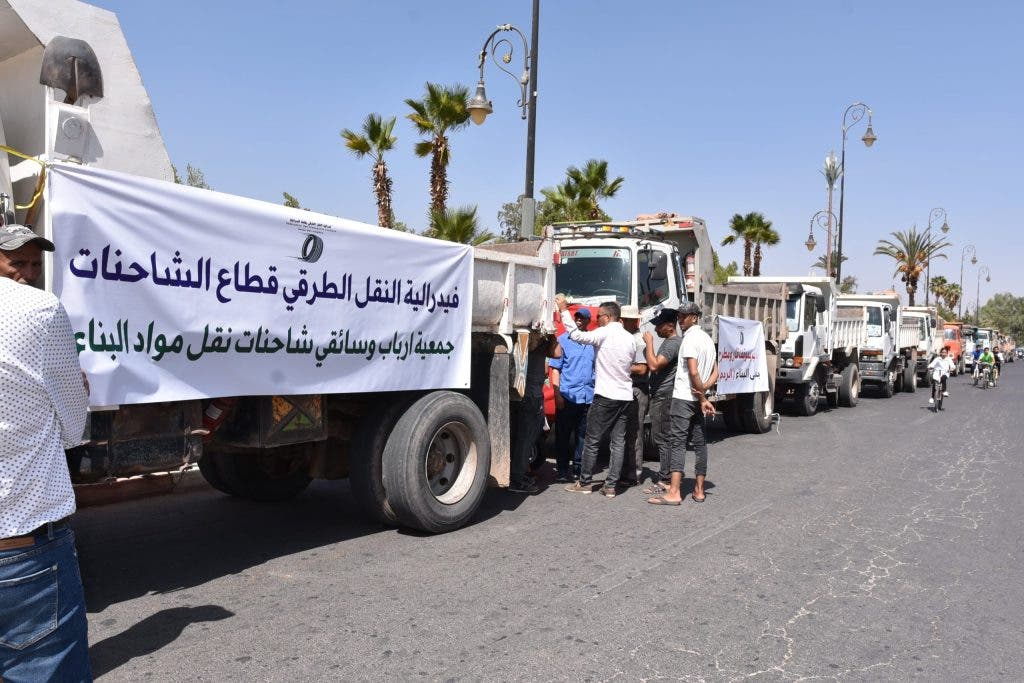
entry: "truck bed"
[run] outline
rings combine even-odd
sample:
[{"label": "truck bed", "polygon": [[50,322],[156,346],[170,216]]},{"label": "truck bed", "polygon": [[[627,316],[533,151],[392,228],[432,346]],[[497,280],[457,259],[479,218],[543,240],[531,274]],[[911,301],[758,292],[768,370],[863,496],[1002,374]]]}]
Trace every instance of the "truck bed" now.
[{"label": "truck bed", "polygon": [[718,315],[760,321],[764,327],[766,341],[780,343],[788,337],[788,328],[786,324],[786,302],[788,298],[788,290],[785,284],[731,284],[727,285],[704,285],[703,294],[701,326],[718,344],[718,331],[714,321]]},{"label": "truck bed", "polygon": [[549,235],[542,239],[511,243],[481,245],[474,249],[474,302],[471,331],[475,332],[510,335],[517,330],[535,329],[549,333],[554,332],[554,294],[553,241]]}]

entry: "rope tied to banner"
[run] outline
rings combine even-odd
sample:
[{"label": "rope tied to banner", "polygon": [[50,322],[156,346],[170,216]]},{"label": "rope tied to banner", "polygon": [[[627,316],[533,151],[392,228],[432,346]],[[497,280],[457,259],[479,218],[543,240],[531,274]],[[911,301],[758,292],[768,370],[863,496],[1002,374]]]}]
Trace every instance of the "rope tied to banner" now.
[{"label": "rope tied to banner", "polygon": [[40,165],[41,169],[34,193],[29,203],[25,205],[16,205],[15,209],[22,210],[33,210],[42,196],[45,184],[48,163],[37,158],[26,154],[6,145],[0,144],[0,150],[14,156],[25,160],[32,161]]}]

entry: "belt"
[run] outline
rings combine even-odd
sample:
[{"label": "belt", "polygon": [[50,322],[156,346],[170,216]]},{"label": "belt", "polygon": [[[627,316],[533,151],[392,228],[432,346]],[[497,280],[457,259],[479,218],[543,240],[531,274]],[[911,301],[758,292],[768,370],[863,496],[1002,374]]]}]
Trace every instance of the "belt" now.
[{"label": "belt", "polygon": [[50,535],[51,533],[68,527],[70,518],[66,517],[54,522],[49,522],[38,527],[27,534],[23,535],[0,539],[0,551],[25,548],[31,547],[35,545],[37,537],[43,535]]}]

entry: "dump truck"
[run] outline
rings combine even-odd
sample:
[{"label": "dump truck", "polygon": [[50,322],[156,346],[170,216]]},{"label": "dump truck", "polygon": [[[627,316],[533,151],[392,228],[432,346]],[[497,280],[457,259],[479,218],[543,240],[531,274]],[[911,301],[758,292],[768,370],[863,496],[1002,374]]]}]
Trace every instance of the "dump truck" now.
[{"label": "dump truck", "polygon": [[915,322],[918,328],[918,340],[915,366],[916,372],[917,384],[923,386],[927,385],[927,368],[931,361],[945,344],[943,330],[946,324],[938,315],[937,307],[929,306],[903,306],[902,311],[904,319]]},{"label": "dump truck", "polygon": [[966,339],[963,334],[964,328],[964,323],[958,322],[946,322],[943,327],[943,336],[944,346],[949,349],[949,357],[953,360],[955,368],[954,375],[961,374],[965,371]]},{"label": "dump truck", "polygon": [[877,388],[882,397],[889,398],[897,391],[912,392],[916,390],[916,370],[920,329],[917,321],[905,320],[902,314],[899,296],[894,292],[886,292],[879,294],[856,294],[840,295],[838,305],[840,309],[864,309],[867,321],[867,341],[860,351],[859,366],[862,385]]},{"label": "dump truck", "polygon": [[[161,332],[130,329],[127,317],[101,330],[83,322],[90,316],[72,296],[65,302],[74,323],[83,365],[97,369],[92,390],[136,392],[141,398],[112,405],[93,405],[84,442],[67,455],[79,499],[95,499],[129,478],[197,466],[210,485],[228,494],[261,501],[285,500],[302,492],[314,478],[350,478],[352,494],[367,513],[381,522],[433,532],[454,530],[471,520],[489,486],[509,483],[510,404],[520,397],[530,348],[553,330],[554,286],[552,236],[517,243],[470,248],[445,243],[444,249],[473,249],[453,272],[469,280],[460,304],[452,291],[439,294],[424,287],[399,297],[400,282],[366,282],[366,294],[352,297],[352,279],[312,281],[328,233],[380,241],[387,267],[400,271],[406,263],[386,245],[400,246],[402,255],[442,249],[437,241],[324,215],[173,184],[174,173],[146,91],[114,14],[75,0],[58,0],[59,8],[25,0],[5,0],[4,40],[0,48],[0,142],[21,154],[11,163],[0,153],[0,193],[12,197],[17,213],[3,218],[31,226],[58,244],[58,254],[47,259],[43,287],[63,293],[87,286],[99,298],[120,297],[132,287],[140,311],[172,289],[183,301],[197,291],[207,297],[272,296],[304,305],[357,307],[369,300],[401,309],[401,319],[430,305],[436,318],[463,321],[447,347],[432,340],[387,336],[388,363],[399,357],[442,358],[456,347],[465,353],[464,382],[422,380],[409,366],[394,362],[373,374],[386,383],[414,386],[407,390],[376,390],[355,386],[339,392],[290,391],[288,376],[267,366],[276,389],[248,396],[230,390],[202,395],[194,386],[181,388],[191,399],[153,402],[148,383],[168,358],[186,354],[251,352],[252,371],[237,373],[240,384],[260,381],[262,359],[277,351],[307,355],[314,346],[297,325],[286,338],[263,327],[245,338],[199,327]],[[147,254],[113,247],[65,255],[73,221],[130,240],[160,239],[152,225],[163,222],[171,214],[228,231],[231,210],[266,216],[305,236],[301,252],[280,258],[280,271],[239,274],[239,264],[260,245],[258,234],[200,262],[198,271],[181,264],[187,252],[202,253],[203,243],[183,243],[179,255],[153,253],[152,268]],[[342,359],[367,351],[366,343],[333,335],[317,341],[318,375],[324,386],[343,384]],[[310,274],[309,298],[297,303],[308,280],[286,289],[283,272]],[[132,376],[119,371],[135,351],[145,371]],[[211,288],[211,262],[219,259],[236,263],[219,271],[220,284]],[[354,272],[369,265],[335,256],[338,267]],[[104,198],[116,196],[122,211],[105,211]],[[160,205],[134,195],[139,188],[162,199]],[[78,200],[93,208],[93,215],[75,216]],[[76,195],[58,190],[77,176]],[[49,167],[45,189],[42,163]],[[325,316],[308,317],[310,326]]]},{"label": "dump truck", "polygon": [[574,306],[596,306],[608,300],[637,307],[640,312],[642,330],[654,331],[649,321],[663,308],[676,308],[687,300],[702,305],[701,326],[719,343],[718,316],[724,316],[759,322],[763,325],[769,390],[738,394],[720,394],[713,397],[731,430],[764,433],[770,429],[775,408],[775,382],[779,353],[788,333],[785,321],[786,289],[782,284],[739,286],[714,286],[713,252],[705,221],[699,217],[665,212],[639,215],[635,220],[559,223],[551,226],[556,244],[556,289],[566,295]]},{"label": "dump truck", "polygon": [[831,407],[841,406],[852,407],[858,403],[860,391],[860,371],[858,365],[861,350],[867,343],[867,313],[864,307],[838,305],[839,290],[832,278],[808,276],[735,276],[729,278],[728,286],[746,286],[758,284],[781,285],[787,287],[786,322],[789,335],[781,347],[780,366],[777,377],[776,394],[778,400],[790,402],[798,414],[808,416],[816,414],[822,398]]}]

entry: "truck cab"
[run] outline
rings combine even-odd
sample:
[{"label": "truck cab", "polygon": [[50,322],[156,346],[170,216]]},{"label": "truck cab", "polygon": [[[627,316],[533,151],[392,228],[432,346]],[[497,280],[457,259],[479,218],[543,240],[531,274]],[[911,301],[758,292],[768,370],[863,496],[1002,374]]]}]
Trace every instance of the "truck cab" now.
[{"label": "truck cab", "polygon": [[713,276],[712,250],[705,222],[701,218],[662,214],[633,221],[593,221],[556,224],[552,226],[557,247],[555,268],[557,289],[577,304],[592,306],[611,300],[638,308],[642,319],[650,319],[660,308],[676,308],[685,301],[697,301],[704,285],[711,283]]},{"label": "truck cab", "polygon": [[949,357],[953,359],[955,369],[954,374],[960,374],[964,372],[965,362],[965,340],[962,334],[963,327],[962,323],[956,322],[951,323],[945,323],[943,327],[943,345],[949,349]]},{"label": "truck cab", "polygon": [[905,319],[916,323],[918,332],[918,338],[915,368],[918,379],[923,382],[926,378],[928,364],[937,354],[942,345],[943,341],[939,331],[941,328],[936,307],[915,307],[906,306],[902,310]]}]

